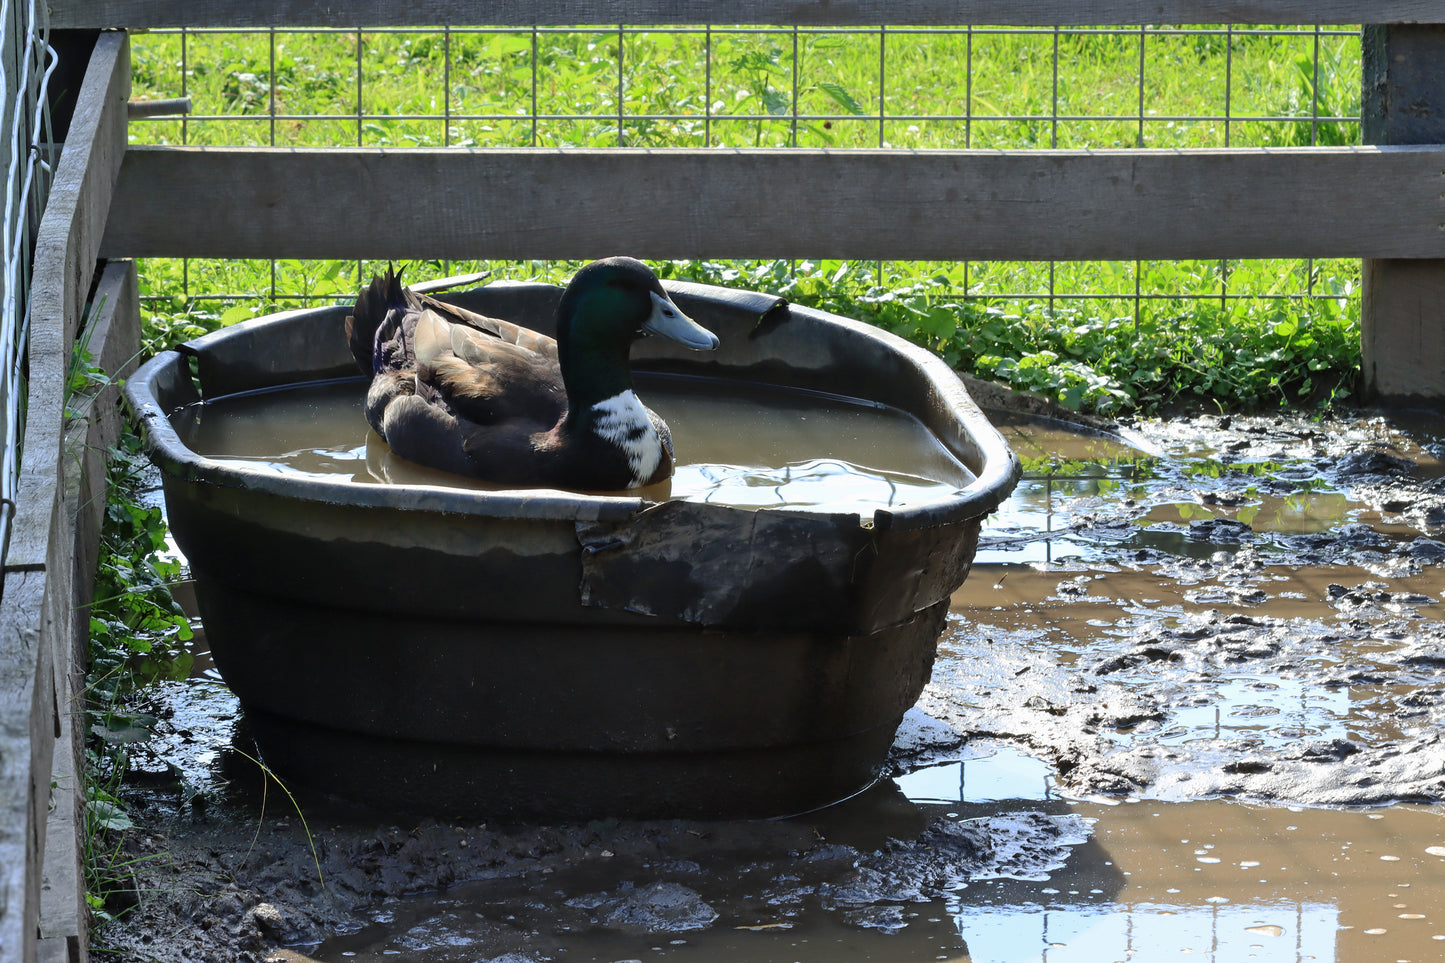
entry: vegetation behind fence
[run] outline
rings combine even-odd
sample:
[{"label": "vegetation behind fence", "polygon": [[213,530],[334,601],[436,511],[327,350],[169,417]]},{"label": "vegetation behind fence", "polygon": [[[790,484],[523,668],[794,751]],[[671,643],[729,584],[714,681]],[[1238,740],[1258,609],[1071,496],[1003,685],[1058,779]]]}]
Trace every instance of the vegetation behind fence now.
[{"label": "vegetation behind fence", "polygon": [[[1226,25],[1211,26],[843,28],[672,26],[157,31],[135,39],[134,85],[141,99],[190,98],[190,114],[146,118],[132,124],[133,144],[401,147],[1059,149],[1264,147],[1358,144],[1361,38],[1357,27]],[[758,284],[878,322],[933,347],[965,369],[1104,410],[1156,404],[1179,390],[1254,404],[1315,399],[1348,384],[1358,361],[1358,261],[1330,260],[836,262],[817,259],[721,264],[696,262],[668,268],[699,280]],[[350,297],[373,266],[358,262],[150,260],[141,269],[157,343],[290,304]],[[575,264],[464,261],[426,267],[438,273],[489,271],[496,276],[562,278]]]}]

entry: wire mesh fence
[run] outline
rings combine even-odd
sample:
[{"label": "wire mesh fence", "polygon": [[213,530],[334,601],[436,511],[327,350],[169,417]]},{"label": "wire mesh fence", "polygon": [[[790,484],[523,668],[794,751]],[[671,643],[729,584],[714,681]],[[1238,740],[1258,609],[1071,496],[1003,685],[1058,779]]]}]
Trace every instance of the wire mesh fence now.
[{"label": "wire mesh fence", "polygon": [[23,359],[29,324],[29,295],[32,251],[51,182],[55,147],[51,144],[47,85],[57,60],[49,46],[45,3],[4,1],[0,6],[3,34],[0,38],[0,64],[4,75],[3,132],[5,179],[4,223],[0,233],[3,267],[0,271],[0,351],[3,355],[3,376],[0,380],[0,406],[3,410],[3,454],[0,458],[0,554],[8,545],[21,448],[26,388]]},{"label": "wire mesh fence", "polygon": [[[605,27],[210,31],[159,31],[134,38],[135,97],[192,99],[190,115],[141,119],[131,125],[134,143],[298,146],[856,148],[1165,148],[1342,145],[1359,143],[1360,37],[1358,27],[1172,26],[1072,28],[911,28],[831,29],[723,26],[676,28],[616,25]],[[1018,312],[1134,318],[1180,302],[1213,303],[1226,312],[1244,301],[1349,302],[1357,297],[1358,263],[1347,261],[1226,261],[1193,262],[981,262],[875,265],[879,279],[941,278],[951,294]],[[263,298],[276,302],[332,300],[348,294],[368,269],[363,263],[146,264],[150,299]],[[559,267],[540,263],[481,264],[439,265],[442,271],[490,270],[508,276],[548,275]]]}]

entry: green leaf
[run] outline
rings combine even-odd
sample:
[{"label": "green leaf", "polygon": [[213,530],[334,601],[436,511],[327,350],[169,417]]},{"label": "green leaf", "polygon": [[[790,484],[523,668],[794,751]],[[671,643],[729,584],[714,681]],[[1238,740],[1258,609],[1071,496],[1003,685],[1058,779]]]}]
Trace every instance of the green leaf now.
[{"label": "green leaf", "polygon": [[222,326],[227,326],[256,317],[255,312],[250,304],[243,303],[234,305],[221,314],[220,319]]},{"label": "green leaf", "polygon": [[817,84],[817,88],[825,93],[848,113],[854,115],[866,115],[867,112],[860,102],[844,87],[834,82],[822,82]]},{"label": "green leaf", "polygon": [[789,96],[781,92],[770,89],[760,95],[765,109],[770,115],[779,116],[789,114],[791,107],[791,100]]},{"label": "green leaf", "polygon": [[505,57],[522,53],[530,54],[532,45],[530,37],[521,34],[501,33],[493,35],[490,41],[488,53],[492,57],[499,59]]},{"label": "green leaf", "polygon": [[91,726],[91,733],[110,745],[123,745],[147,741],[153,733],[150,727],[155,721],[150,719],[150,725],[146,725],[146,720],[136,719],[113,718],[106,721],[96,723]]},{"label": "green leaf", "polygon": [[755,71],[780,74],[785,73],[781,66],[779,59],[779,51],[775,48],[771,48],[767,51],[755,50],[747,51],[732,61],[730,65],[735,69],[743,71]]},{"label": "green leaf", "polygon": [[935,306],[928,309],[919,321],[918,326],[932,336],[938,338],[944,338],[952,335],[958,330],[958,323],[957,316],[953,310],[944,306]]},{"label": "green leaf", "polygon": [[96,825],[106,830],[113,831],[123,831],[133,828],[134,824],[121,806],[113,800],[91,800],[87,805],[90,820]]}]

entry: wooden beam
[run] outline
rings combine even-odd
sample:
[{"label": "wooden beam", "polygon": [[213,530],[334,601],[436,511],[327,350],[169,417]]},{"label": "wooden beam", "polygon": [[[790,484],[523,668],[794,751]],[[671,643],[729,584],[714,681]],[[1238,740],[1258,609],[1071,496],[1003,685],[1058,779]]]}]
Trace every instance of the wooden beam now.
[{"label": "wooden beam", "polygon": [[47,827],[39,930],[44,953],[46,941],[65,948],[62,958],[74,962],[88,957],[89,924],[82,859],[86,774],[82,765],[86,726],[84,685],[89,637],[89,621],[107,490],[107,452],[119,439],[123,421],[119,383],[137,367],[140,326],[137,278],[133,261],[114,261],[106,265],[95,286],[81,343],[85,344],[90,367],[104,375],[71,398],[72,419],[67,426],[62,464],[64,500],[63,517],[69,521],[74,568],[65,638],[56,645],[55,678],[60,704],[61,729],[52,770],[52,804]]},{"label": "wooden beam", "polygon": [[28,391],[24,443],[10,547],[5,559],[4,595],[0,602],[0,944],[9,958],[26,961],[35,959],[46,821],[59,720],[54,671],[58,648],[70,644],[73,544],[62,534],[68,522],[61,505],[61,464],[67,370],[74,338],[94,273],[96,255],[125,145],[125,107],[129,91],[130,67],[126,34],[100,36],[92,53],[37,238],[32,288]]},{"label": "wooden beam", "polygon": [[113,260],[106,264],[93,289],[87,327],[81,337],[95,380],[71,399],[74,424],[67,434],[63,462],[67,483],[68,515],[75,524],[75,592],[73,602],[77,657],[85,655],[89,634],[88,618],[106,500],[108,451],[120,440],[124,419],[120,384],[138,368],[141,327],[137,272],[133,261]]},{"label": "wooden beam", "polygon": [[722,257],[815,257],[909,259],[1153,259],[1239,257],[1445,257],[1445,202],[1441,198],[1445,147],[1166,151],[816,151],[133,148],[127,153],[103,250],[108,257],[183,256],[230,258],[589,258],[621,251],[649,258]]},{"label": "wooden beam", "polygon": [[417,0],[408,4],[382,0],[278,0],[262,3],[251,0],[50,0],[50,21],[52,28],[277,27],[312,27],[615,24],[619,22],[655,25],[696,24],[794,24],[807,26],[987,24],[1031,26],[1232,23],[1301,24],[1348,24],[1366,22],[1430,22],[1445,18],[1437,0],[1092,0],[1014,0],[1001,4],[993,0],[835,0],[823,4],[807,0],[632,0],[622,4],[600,0]]},{"label": "wooden beam", "polygon": [[[1363,394],[1375,400],[1440,402],[1445,399],[1445,329],[1440,310],[1445,292],[1445,258],[1406,260],[1382,256],[1365,260],[1362,266],[1362,329],[1361,333]],[[1373,25],[1365,28],[1362,45],[1362,134],[1372,144],[1409,145],[1445,143],[1445,83],[1440,82],[1445,65],[1445,25],[1393,26]]]},{"label": "wooden beam", "polygon": [[[128,36],[110,32],[99,37],[80,93],[76,112],[37,236],[31,298],[30,383],[16,532],[26,516],[49,516],[42,503],[56,494],[64,387],[72,346],[79,329],[125,148],[127,100],[130,86]],[[13,536],[5,567],[44,565],[47,553],[43,544],[32,545],[17,535]],[[34,505],[26,503],[26,475],[45,487],[36,490]]]},{"label": "wooden beam", "polygon": [[[4,620],[0,624],[0,945],[18,961],[34,960],[40,900],[41,872],[54,743],[58,737],[52,651],[49,647],[55,624],[47,607],[46,572],[33,570],[7,570],[4,579]],[[37,774],[45,774],[45,783],[38,782]]]}]

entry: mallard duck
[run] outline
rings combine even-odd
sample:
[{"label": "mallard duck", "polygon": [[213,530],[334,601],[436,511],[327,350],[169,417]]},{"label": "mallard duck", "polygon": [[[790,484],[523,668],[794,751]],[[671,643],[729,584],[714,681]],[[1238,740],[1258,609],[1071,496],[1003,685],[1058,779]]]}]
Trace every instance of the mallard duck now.
[{"label": "mallard duck", "polygon": [[698,350],[716,349],[718,337],[685,315],[671,300],[652,271],[633,258],[613,257],[589,263],[575,274],[559,302],[556,340],[510,322],[479,315],[410,290],[393,270],[371,280],[345,322],[347,340],[359,367],[371,380],[365,405],[366,419],[396,455],[423,465],[500,484],[605,491],[626,490],[670,478],[673,467],[672,434],[663,420],[640,402],[633,389],[629,356],[631,342],[646,334],[659,334]]}]

